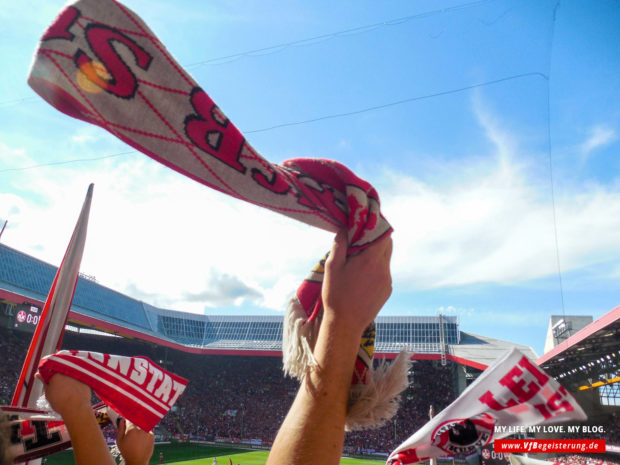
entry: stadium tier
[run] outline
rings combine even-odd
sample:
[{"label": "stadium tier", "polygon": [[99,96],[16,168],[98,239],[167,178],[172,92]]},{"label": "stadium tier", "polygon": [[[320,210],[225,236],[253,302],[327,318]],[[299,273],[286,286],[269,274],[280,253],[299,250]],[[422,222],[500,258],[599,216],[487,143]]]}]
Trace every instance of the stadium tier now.
[{"label": "stadium tier", "polygon": [[[83,276],[79,279],[70,317],[73,324],[105,331],[109,335],[93,334],[88,331],[66,331],[62,347],[128,355],[145,355],[191,381],[173,411],[164,418],[157,430],[165,435],[186,436],[196,439],[269,446],[298,389],[296,381],[283,377],[279,358],[281,354],[282,316],[205,316],[158,308],[102,286],[90,278]],[[345,453],[387,453],[427,421],[430,405],[437,412],[449,404],[489,363],[514,345],[533,358],[537,357],[530,348],[460,330],[458,318],[451,316],[390,316],[377,319],[377,356],[390,359],[403,348],[414,351],[414,361],[409,376],[409,387],[403,392],[400,411],[389,424],[377,430],[347,433]],[[599,383],[609,382],[618,371],[617,359],[620,336],[620,311],[619,307],[561,342],[537,361],[574,393],[588,413],[589,425],[604,426],[604,432],[597,435],[606,439],[611,449],[620,443],[617,404],[605,401]],[[53,266],[0,243],[0,350],[5,360],[0,366],[0,405],[10,400],[28,344],[56,270]],[[560,328],[557,317],[550,326]],[[607,384],[607,389],[615,389],[618,384]],[[110,333],[126,337],[110,337]]]},{"label": "stadium tier", "polygon": [[[189,352],[200,353],[226,354],[230,351],[258,355],[279,355],[281,351],[283,317],[278,315],[266,316],[239,316],[231,315],[209,316],[158,308],[105,287],[86,276],[80,276],[69,317],[70,322],[108,332],[140,339]],[[515,346],[531,357],[536,358],[534,351],[528,347],[460,331],[458,316],[380,316],[377,320],[377,339],[376,350],[379,357],[394,358],[403,348],[413,352],[417,359],[449,360],[482,370],[504,351]],[[56,267],[0,243],[0,318],[4,318],[4,326],[26,330],[33,329],[56,272]]]}]

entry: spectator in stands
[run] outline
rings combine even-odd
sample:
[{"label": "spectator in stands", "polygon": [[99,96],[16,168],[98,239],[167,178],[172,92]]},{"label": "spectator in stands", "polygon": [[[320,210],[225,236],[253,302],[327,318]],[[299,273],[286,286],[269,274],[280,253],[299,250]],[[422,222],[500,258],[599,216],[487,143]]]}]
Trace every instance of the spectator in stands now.
[{"label": "spectator in stands", "polygon": [[351,379],[360,339],[364,330],[373,320],[391,293],[391,279],[389,267],[392,249],[392,238],[384,238],[357,255],[347,258],[347,246],[346,233],[341,231],[337,235],[329,257],[325,265],[325,278],[322,291],[323,309],[322,321],[313,354],[319,366],[308,372],[302,382],[296,397],[277,435],[267,461],[267,465],[284,464],[322,465],[339,464],[342,453],[344,440],[344,427]]},{"label": "spectator in stands", "polygon": [[7,417],[0,408],[0,465],[8,465],[12,463],[12,459],[9,454],[8,450],[9,446],[9,439],[10,431]]},{"label": "spectator in stands", "polygon": [[[76,465],[88,465],[96,463],[102,465],[116,465],[115,461],[109,452],[106,442],[93,413],[91,406],[91,389],[86,385],[70,377],[60,374],[55,374],[50,380],[49,384],[45,385],[45,395],[52,408],[61,415],[71,438]],[[147,465],[153,452],[154,444],[153,434],[144,432],[130,422],[122,419],[119,425],[117,437],[117,445],[127,465]]]}]

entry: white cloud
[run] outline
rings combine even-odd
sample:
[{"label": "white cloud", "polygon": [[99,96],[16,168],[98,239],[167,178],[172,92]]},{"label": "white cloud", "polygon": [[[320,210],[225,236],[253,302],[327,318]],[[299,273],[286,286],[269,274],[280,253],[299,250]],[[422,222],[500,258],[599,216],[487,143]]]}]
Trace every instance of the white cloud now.
[{"label": "white cloud", "polygon": [[[10,220],[2,242],[54,264],[59,264],[76,220],[89,182],[96,183],[82,272],[95,276],[104,285],[162,307],[202,313],[207,305],[251,303],[265,308],[283,310],[289,296],[330,246],[333,235],[215,192],[167,169],[145,157],[107,159],[85,165],[64,165],[0,174],[0,217]],[[475,113],[492,147],[491,153],[437,167],[442,182],[433,184],[408,174],[386,170],[377,184],[386,217],[395,226],[393,266],[394,282],[402,289],[430,289],[484,282],[509,284],[557,273],[555,233],[548,185],[537,181],[544,177],[526,162],[533,154],[523,153],[518,136],[508,130],[479,100],[474,100]],[[561,266],[564,272],[620,257],[617,233],[620,228],[620,185],[601,186],[590,185],[556,199]],[[31,160],[27,151],[1,145],[0,158],[7,166]]]},{"label": "white cloud", "polygon": [[[247,288],[250,301],[267,308],[283,310],[287,298],[331,245],[331,234],[220,194],[185,178],[144,157],[128,160],[104,160],[82,168],[66,165],[23,172],[12,183],[21,187],[14,193],[0,194],[0,217],[7,218],[12,229],[3,235],[3,242],[53,264],[60,262],[79,212],[88,184],[95,183],[86,248],[81,270],[95,276],[100,283],[153,304],[175,309],[202,313],[206,304],[241,303],[240,295],[228,300],[226,292],[235,292],[231,287],[226,288],[218,277],[227,276],[227,284],[235,280]],[[205,302],[199,302],[195,297],[202,294]]]},{"label": "white cloud", "polygon": [[615,130],[605,125],[596,125],[590,129],[588,139],[581,144],[581,151],[584,156],[588,156],[593,151],[601,147],[608,145],[617,139],[617,135]]},{"label": "white cloud", "polygon": [[451,305],[446,306],[441,306],[437,309],[437,313],[446,315],[451,316],[466,317],[468,318],[474,316],[474,308],[467,308],[469,309],[458,307],[458,308]]},{"label": "white cloud", "polygon": [[73,135],[71,139],[75,142],[79,143],[92,142],[95,138],[93,135],[85,133],[80,133],[80,134]]},{"label": "white cloud", "polygon": [[0,167],[0,175],[3,170],[7,170],[15,168],[19,168],[30,165],[35,163],[32,159],[27,156],[25,148],[14,148],[0,141]]},{"label": "white cloud", "polygon": [[[382,206],[386,216],[395,228],[394,238],[393,271],[395,282],[409,289],[428,289],[488,282],[508,284],[555,274],[558,269],[553,210],[549,185],[537,181],[546,177],[525,161],[532,158],[532,154],[524,153],[514,135],[502,129],[502,124],[475,98],[474,107],[478,120],[494,148],[490,155],[472,160],[463,160],[446,171],[441,187],[428,184],[410,175],[386,171],[382,183]],[[597,186],[591,184],[581,190],[556,198],[557,227],[561,269],[566,272],[620,256],[620,244],[617,239],[617,232],[620,228],[620,191],[617,186]]]}]

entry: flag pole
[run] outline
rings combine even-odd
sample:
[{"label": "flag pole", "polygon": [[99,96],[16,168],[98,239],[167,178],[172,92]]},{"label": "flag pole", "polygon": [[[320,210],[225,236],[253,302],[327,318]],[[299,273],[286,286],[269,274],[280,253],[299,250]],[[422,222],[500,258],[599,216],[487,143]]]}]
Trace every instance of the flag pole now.
[{"label": "flag pole", "polygon": [[5,220],[4,224],[1,230],[0,231],[0,240],[5,229],[8,222],[8,220]]},{"label": "flag pole", "polygon": [[[434,409],[432,403],[429,408],[429,420],[432,420],[435,415]],[[437,459],[436,457],[432,457],[429,461],[429,465],[437,465]],[[454,465],[454,461],[453,464]]]},{"label": "flag pole", "polygon": [[11,405],[22,407],[34,407],[43,390],[41,382],[35,379],[40,359],[60,349],[66,323],[77,283],[85,242],[89,215],[94,185],[90,183],[82,209],[63,259],[52,284],[39,322],[36,328],[22,368],[18,383],[15,390]]}]

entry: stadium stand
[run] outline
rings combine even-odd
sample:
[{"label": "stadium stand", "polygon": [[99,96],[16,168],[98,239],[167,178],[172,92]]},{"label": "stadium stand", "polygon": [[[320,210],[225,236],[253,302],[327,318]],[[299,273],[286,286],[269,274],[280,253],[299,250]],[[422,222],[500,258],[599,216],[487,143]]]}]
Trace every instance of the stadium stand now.
[{"label": "stadium stand", "polygon": [[[295,395],[297,382],[283,377],[281,369],[282,316],[205,316],[158,308],[102,286],[91,278],[81,276],[69,317],[71,326],[65,335],[62,348],[87,350],[125,355],[144,355],[189,380],[189,386],[171,413],[164,418],[157,431],[163,435],[227,442],[242,442],[269,447]],[[430,405],[439,413],[500,354],[515,346],[535,360],[537,355],[528,347],[461,331],[456,316],[434,316],[401,316],[379,317],[377,321],[377,357],[390,361],[403,348],[414,352],[409,388],[402,394],[402,406],[395,418],[382,429],[348,433],[345,441],[345,453],[389,452],[426,422]],[[620,443],[617,383],[610,382],[617,378],[620,340],[620,312],[618,308],[569,337],[536,361],[575,394],[588,413],[590,425],[602,425],[604,430],[591,436],[605,438],[612,446]],[[33,331],[55,272],[55,267],[0,243],[0,353],[4,355],[0,368],[0,404],[9,403]],[[618,455],[606,454],[604,460],[618,463]]]},{"label": "stadium stand", "polygon": [[[155,307],[100,285],[90,277],[80,276],[68,320],[74,324],[147,341],[186,352],[208,354],[245,354],[280,356],[281,350],[283,316],[279,315],[265,316],[217,316],[199,315]],[[533,359],[537,356],[530,347],[460,331],[458,316],[434,316],[380,316],[377,320],[377,337],[376,350],[379,357],[393,358],[402,348],[415,353],[418,359],[452,361],[471,368],[470,374],[485,368],[501,353],[510,348],[517,347]],[[31,308],[38,309],[42,307],[57,268],[0,243],[0,324],[24,328],[24,323],[16,320],[20,310],[26,317]]]},{"label": "stadium stand", "polygon": [[617,462],[606,461],[606,460],[599,458],[594,458],[576,455],[560,456],[553,459],[552,463],[555,465],[564,465],[562,464],[571,465],[612,465]]},{"label": "stadium stand", "polygon": [[[566,424],[580,427],[578,433],[566,433],[562,436],[567,439],[606,439],[607,453],[601,456],[573,455],[569,463],[578,464],[597,463],[602,460],[612,463],[620,463],[620,305],[601,317],[580,329],[575,328],[566,338],[562,338],[541,357],[536,362],[574,394],[588,415],[588,420],[584,422]],[[553,316],[550,328],[564,326],[568,327],[575,326],[570,324],[574,316],[559,317]],[[593,432],[582,432],[586,426]]]},{"label": "stadium stand", "polygon": [[[298,387],[297,381],[283,377],[280,357],[270,357],[190,354],[131,339],[67,331],[62,348],[116,353],[120,355],[144,355],[190,380],[188,387],[173,410],[161,422],[160,429],[171,436],[222,442],[241,442],[269,446],[293,400]],[[450,363],[442,367],[440,361],[422,361],[414,362],[410,375],[410,386],[403,394],[402,408],[396,418],[385,427],[378,430],[348,433],[346,440],[346,449],[349,453],[362,452],[388,452],[428,420],[428,411],[431,403],[438,412],[453,400],[456,394],[454,382],[456,364]],[[0,327],[2,351],[8,354],[7,362],[0,369],[2,391],[1,404],[9,403],[29,341],[29,334]]]}]

